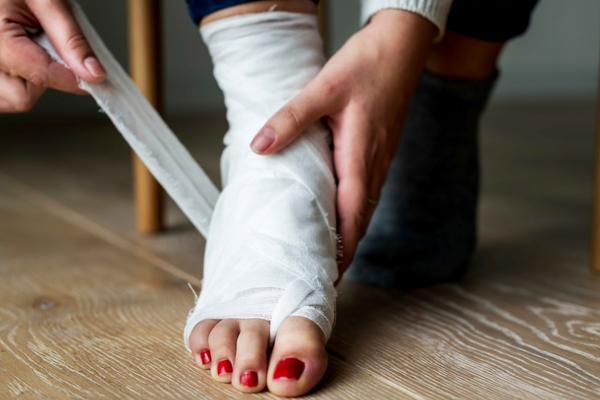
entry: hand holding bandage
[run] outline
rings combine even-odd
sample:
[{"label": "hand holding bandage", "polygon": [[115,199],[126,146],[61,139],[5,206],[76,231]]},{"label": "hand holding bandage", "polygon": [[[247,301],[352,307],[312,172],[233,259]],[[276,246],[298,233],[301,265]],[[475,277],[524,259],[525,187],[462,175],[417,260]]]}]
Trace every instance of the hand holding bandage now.
[{"label": "hand holding bandage", "polygon": [[[0,0],[0,113],[21,112],[28,111],[44,92],[47,87],[78,94],[88,94],[79,88],[74,73],[83,80],[97,84],[105,79],[106,73],[94,54],[73,16],[70,3],[63,0],[32,1],[16,0]],[[59,53],[71,70],[50,58],[48,54],[31,39],[28,31],[43,29]]]},{"label": "hand holding bandage", "polygon": [[387,170],[395,154],[410,99],[430,48],[438,32],[435,25],[420,15],[400,10],[384,10],[374,16],[371,23],[352,37],[339,52],[334,55],[314,80],[267,122],[253,141],[253,148],[257,153],[265,155],[273,154],[288,146],[313,122],[324,118],[333,132],[335,169],[338,181],[337,205],[338,221],[338,231],[341,236],[343,257],[340,267],[340,276],[349,266],[353,258],[358,242],[365,233],[386,177]]}]

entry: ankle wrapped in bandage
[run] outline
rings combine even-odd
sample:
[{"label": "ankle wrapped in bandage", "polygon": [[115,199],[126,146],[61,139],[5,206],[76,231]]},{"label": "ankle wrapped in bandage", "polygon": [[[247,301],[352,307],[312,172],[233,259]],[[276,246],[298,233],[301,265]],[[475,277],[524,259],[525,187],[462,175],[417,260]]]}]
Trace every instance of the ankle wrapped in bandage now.
[{"label": "ankle wrapped in bandage", "polygon": [[186,344],[194,326],[201,320],[233,318],[237,319],[258,318],[271,321],[271,342],[280,323],[288,316],[303,316],[315,322],[329,339],[334,321],[336,292],[333,283],[337,278],[336,253],[337,249],[335,199],[336,187],[333,173],[330,133],[322,123],[315,123],[287,148],[275,155],[259,156],[251,151],[250,144],[254,136],[270,117],[312,80],[324,64],[322,42],[318,32],[316,15],[280,12],[267,12],[232,17],[211,23],[201,28],[201,33],[213,59],[215,76],[224,93],[230,129],[225,137],[226,148],[222,157],[223,191],[218,201],[212,218],[205,255],[203,289],[195,307],[190,314],[185,331]]}]

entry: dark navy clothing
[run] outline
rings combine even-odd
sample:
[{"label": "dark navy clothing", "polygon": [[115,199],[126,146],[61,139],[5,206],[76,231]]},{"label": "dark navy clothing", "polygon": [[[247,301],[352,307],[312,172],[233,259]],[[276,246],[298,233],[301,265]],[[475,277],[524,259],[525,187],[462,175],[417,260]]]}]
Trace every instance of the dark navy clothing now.
[{"label": "dark navy clothing", "polygon": [[523,34],[528,28],[532,12],[539,0],[454,0],[447,20],[447,29],[482,40],[503,42]]},{"label": "dark navy clothing", "polygon": [[[204,16],[216,11],[221,9],[254,1],[258,0],[186,0],[191,17],[197,25],[200,21]],[[319,0],[311,0],[318,4]]]}]

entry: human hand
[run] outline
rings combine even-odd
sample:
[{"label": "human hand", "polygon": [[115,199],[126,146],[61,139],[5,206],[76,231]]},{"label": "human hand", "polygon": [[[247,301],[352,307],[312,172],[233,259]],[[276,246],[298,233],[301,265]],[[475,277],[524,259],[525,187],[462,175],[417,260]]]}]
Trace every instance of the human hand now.
[{"label": "human hand", "polygon": [[265,155],[273,154],[287,146],[309,126],[320,118],[324,118],[333,132],[334,152],[334,164],[338,182],[337,202],[338,230],[342,240],[343,256],[339,263],[340,277],[351,263],[359,241],[365,233],[375,207],[373,200],[378,199],[389,167],[395,154],[411,97],[438,29],[431,22],[416,14],[401,10],[384,10],[373,16],[371,23],[353,36],[331,59],[309,85],[269,120],[253,140],[252,147],[255,152]]},{"label": "human hand", "polygon": [[[96,83],[103,81],[106,76],[106,72],[94,55],[72,14],[71,7],[67,0],[0,0],[0,113],[21,112],[28,111],[48,87],[77,94],[87,94],[78,87],[75,74],[85,81]],[[49,55],[30,38],[25,27],[36,29],[43,29],[58,52],[71,70],[51,59]]]}]

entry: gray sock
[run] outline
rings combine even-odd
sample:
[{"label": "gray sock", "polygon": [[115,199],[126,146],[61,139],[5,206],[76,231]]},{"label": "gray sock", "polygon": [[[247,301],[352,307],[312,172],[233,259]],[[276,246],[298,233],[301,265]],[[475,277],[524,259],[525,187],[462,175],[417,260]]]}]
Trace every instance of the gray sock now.
[{"label": "gray sock", "polygon": [[355,259],[347,274],[350,279],[378,285],[402,288],[413,287],[458,278],[465,273],[476,243],[476,217],[479,187],[478,122],[497,77],[484,81],[465,81],[442,78],[424,71],[415,91],[397,153],[389,171],[386,183],[366,236],[360,243]]}]

